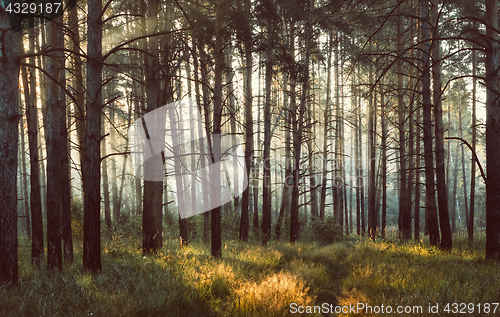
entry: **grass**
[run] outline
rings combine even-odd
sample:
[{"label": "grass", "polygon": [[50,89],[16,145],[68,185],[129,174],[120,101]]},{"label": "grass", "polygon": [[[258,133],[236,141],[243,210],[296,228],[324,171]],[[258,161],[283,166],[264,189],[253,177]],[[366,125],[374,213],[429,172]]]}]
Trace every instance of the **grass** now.
[{"label": "grass", "polygon": [[[91,275],[81,271],[81,245],[75,244],[75,264],[66,267],[60,272],[47,272],[45,268],[35,269],[30,265],[28,240],[21,240],[19,249],[20,279],[18,285],[0,287],[0,316],[291,316],[290,304],[295,303],[301,307],[328,304],[346,306],[364,303],[371,305],[397,305],[424,306],[423,315],[428,314],[428,304],[500,302],[500,264],[483,260],[484,237],[478,237],[476,244],[471,247],[459,236],[453,241],[458,248],[449,253],[430,247],[425,241],[404,243],[389,239],[372,242],[362,238],[348,237],[343,241],[335,244],[298,243],[293,246],[286,243],[271,242],[266,248],[255,241],[246,243],[236,240],[223,241],[223,259],[212,259],[207,246],[196,240],[186,247],[179,248],[176,242],[167,241],[158,256],[142,257],[138,238],[104,238],[102,256],[103,270],[101,274]],[[365,312],[347,313],[343,316],[357,316],[370,315]],[[306,316],[322,316],[318,313]]]}]

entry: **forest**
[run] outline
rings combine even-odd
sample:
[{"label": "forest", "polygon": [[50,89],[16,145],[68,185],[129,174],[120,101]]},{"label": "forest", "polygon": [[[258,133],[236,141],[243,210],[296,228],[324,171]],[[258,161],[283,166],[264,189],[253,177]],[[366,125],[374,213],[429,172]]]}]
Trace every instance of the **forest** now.
[{"label": "forest", "polygon": [[304,314],[312,316],[433,315],[492,315],[500,313],[500,3],[496,0],[238,0],[2,0],[0,6],[0,316],[285,316]]}]

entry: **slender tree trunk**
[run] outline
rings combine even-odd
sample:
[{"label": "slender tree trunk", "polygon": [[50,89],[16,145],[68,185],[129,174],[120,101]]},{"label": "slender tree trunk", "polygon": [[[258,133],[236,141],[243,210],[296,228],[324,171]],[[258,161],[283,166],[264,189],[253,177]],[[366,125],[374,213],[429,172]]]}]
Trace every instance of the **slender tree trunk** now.
[{"label": "slender tree trunk", "polygon": [[386,118],[386,108],[384,96],[384,92],[382,86],[383,82],[382,80],[380,87],[381,116],[382,138],[381,142],[382,142],[382,178],[382,214],[381,233],[383,239],[386,235],[387,201],[387,135],[388,137]]},{"label": "slender tree trunk", "polygon": [[274,34],[274,27],[273,25],[274,21],[269,20],[267,23],[267,37],[266,60],[265,83],[265,95],[264,118],[263,166],[263,204],[262,225],[263,237],[262,244],[267,246],[267,242],[270,238],[271,230],[271,176],[270,153],[271,131],[271,88],[273,61],[272,51],[273,51],[272,43]]},{"label": "slender tree trunk", "polygon": [[[85,160],[82,153],[86,153],[85,148],[85,105],[84,90],[83,81],[82,62],[79,49],[80,39],[77,11],[77,6],[76,6],[70,10],[68,18],[71,29],[71,39],[72,43],[74,72],[73,83],[73,87],[76,93],[75,116],[77,136],[79,148],[80,165],[82,171]],[[85,177],[83,174],[82,179]]]},{"label": "slender tree trunk", "polygon": [[[456,215],[460,213],[459,205],[460,204],[456,203],[457,199],[457,194],[458,172],[458,159],[459,144],[456,144],[455,150],[455,154],[451,157],[449,165],[449,169],[453,168],[453,183],[452,190],[451,203],[452,227],[452,231],[457,229],[456,228]],[[466,218],[467,222],[469,221]],[[468,224],[467,227],[468,229]]]},{"label": "slender tree trunk", "polygon": [[[43,231],[42,208],[40,181],[40,167],[38,147],[38,139],[37,120],[38,120],[36,92],[36,78],[35,69],[29,70],[29,95],[26,100],[28,100],[26,107],[26,111],[28,134],[28,138],[30,158],[30,200],[32,227],[32,243],[31,256],[32,262],[39,268],[44,253],[43,240]],[[34,39],[35,35],[34,18],[29,20],[29,51],[32,55],[35,51],[35,46]],[[25,69],[23,75],[23,85],[25,88],[25,94],[28,94],[28,77]],[[35,65],[35,56],[29,57],[29,63]]]},{"label": "slender tree trunk", "polygon": [[[73,261],[73,246],[72,239],[71,216],[71,194],[70,157],[70,151],[68,127],[70,123],[69,109],[66,100],[66,92],[60,88],[59,91],[59,101],[61,109],[61,113],[59,119],[59,140],[61,149],[60,156],[60,179],[61,201],[61,236],[63,249],[62,250],[65,261],[70,265]],[[66,87],[66,77],[65,56],[64,52],[58,52],[59,74],[59,80],[62,87]],[[57,33],[58,47],[64,47],[64,37],[65,33],[63,28],[59,26]]]},{"label": "slender tree trunk", "polygon": [[421,0],[422,24],[422,62],[423,66],[422,83],[423,107],[423,127],[424,155],[425,165],[426,187],[426,222],[428,227],[430,238],[430,242],[433,246],[439,244],[439,230],[437,216],[434,179],[434,166],[432,136],[432,108],[430,82],[430,55],[431,51],[430,34],[431,26],[429,22],[429,9],[427,0]]},{"label": "slender tree trunk", "polygon": [[[368,113],[369,117],[368,121],[369,135],[369,149],[370,153],[369,176],[369,201],[368,212],[369,224],[368,228],[371,239],[375,241],[376,235],[376,169],[375,145],[376,147],[375,135],[376,131],[375,126],[375,118],[376,114],[374,104],[374,98],[373,94],[369,96],[369,106]],[[373,74],[372,65],[370,65],[369,74],[369,79],[370,85],[373,85]],[[373,89],[373,93],[377,90]]]},{"label": "slender tree trunk", "polygon": [[[59,58],[47,58],[47,73],[53,78],[47,78],[47,96],[44,120],[47,158],[47,245],[47,267],[49,270],[56,269],[62,269],[61,228],[61,173],[60,164],[62,148],[60,140],[61,122],[61,116],[64,117],[63,106],[60,104],[59,93],[60,86],[53,80],[59,77]],[[56,23],[62,23],[62,17],[47,23],[48,45],[54,48],[59,48],[58,34],[58,27]]]},{"label": "slender tree trunk", "polygon": [[[463,143],[460,143],[461,159],[463,184],[464,198],[464,203],[465,217],[467,221],[467,230],[469,230],[470,223],[469,214],[468,196],[467,183],[467,175],[465,159],[464,148]],[[458,112],[459,118],[459,137],[463,139],[462,114],[462,100],[461,94],[459,89],[459,114]],[[455,214],[452,219],[452,222],[455,222]],[[457,157],[457,164],[458,162],[458,155]]]},{"label": "slender tree trunk", "polygon": [[414,218],[414,230],[415,242],[420,240],[420,194],[420,186],[421,150],[421,107],[418,107],[416,111],[416,139],[415,156],[416,154],[415,163],[415,195]]},{"label": "slender tree trunk", "polygon": [[[110,231],[112,227],[111,219],[111,215],[110,200],[109,190],[108,163],[108,158],[102,160],[102,179],[103,189],[104,211],[104,215],[106,227]],[[101,142],[101,152],[103,157],[107,156],[107,151],[106,138],[103,138]],[[101,135],[106,135],[104,120],[101,123]]]},{"label": "slender tree trunk", "polygon": [[[21,157],[22,185],[22,189],[24,218],[24,222],[26,234],[29,239],[31,236],[31,225],[29,209],[28,186],[27,176],[26,159],[25,148],[24,123],[23,116],[21,113],[20,121],[21,149],[20,153]],[[26,71],[24,68],[22,76],[23,76],[23,84],[25,96],[25,105],[27,109],[29,100],[29,89],[27,86],[27,78],[25,81],[24,77],[26,77]]]},{"label": "slender tree trunk", "polygon": [[[397,22],[398,44],[397,76],[398,114],[399,151],[400,198],[399,205],[399,217],[401,234],[403,239],[411,239],[411,208],[408,203],[408,193],[407,188],[408,182],[407,178],[406,151],[405,120],[405,114],[406,106],[404,102],[403,71],[403,65],[402,54],[403,50],[402,27],[402,18],[400,15]],[[400,7],[397,8],[400,12]]]},{"label": "slender tree trunk", "polygon": [[435,129],[436,164],[436,176],[438,196],[438,201],[439,219],[442,238],[440,248],[444,250],[451,250],[452,246],[452,237],[449,216],[445,166],[444,157],[444,150],[443,127],[442,117],[441,86],[440,47],[438,25],[438,0],[432,0],[431,9],[431,17],[434,29],[433,34],[432,49],[433,63],[432,67],[433,81],[433,97],[434,107]]},{"label": "slender tree trunk", "polygon": [[[469,219],[468,238],[469,244],[472,244],[474,236],[474,223],[475,201],[475,195],[476,163],[473,155],[473,158],[471,162],[471,181],[470,204],[470,214]],[[476,154],[476,102],[476,54],[474,49],[472,52],[472,70],[473,74],[472,111],[472,122],[471,126],[472,130],[472,151]]]},{"label": "slender tree trunk", "polygon": [[[162,153],[157,153],[144,163],[144,175],[151,175],[144,180],[143,209],[143,255],[155,254],[162,248],[162,214],[163,184],[164,174],[162,173],[164,164]],[[148,54],[144,54],[145,58],[146,80],[146,93],[147,113],[159,108],[161,96],[159,94],[160,90],[159,71],[159,43],[157,35],[148,39]],[[148,1],[147,12],[147,29],[149,34],[157,33],[159,4],[156,0]],[[156,126],[152,127],[147,127],[151,138],[164,136],[165,129],[164,122],[165,118],[157,118]],[[166,95],[171,96],[171,87],[168,85],[167,91],[163,90]],[[182,227],[182,221],[178,222]]]},{"label": "slender tree trunk", "polygon": [[[112,194],[113,218],[113,223],[117,224],[119,220],[119,201],[117,179],[117,168],[116,164],[115,157],[111,157],[110,160],[111,192]],[[113,103],[109,105],[108,111],[108,115],[110,120],[110,146],[112,153],[118,152],[116,146],[116,132],[115,113],[114,109],[115,105],[113,101]],[[114,82],[115,81],[111,80],[110,85],[111,86],[110,93],[108,98],[110,99],[114,98]]]},{"label": "slender tree trunk", "polygon": [[292,198],[291,207],[290,241],[293,245],[299,236],[299,208],[298,201],[299,195],[300,161],[301,143],[304,125],[304,117],[306,109],[306,99],[309,77],[309,65],[310,49],[312,33],[312,29],[311,25],[312,21],[312,10],[314,7],[314,0],[310,0],[309,6],[309,15],[307,23],[306,21],[305,38],[304,77],[303,78],[298,120],[295,115],[293,126],[294,134],[293,139],[294,157]]},{"label": "slender tree trunk", "polygon": [[[251,32],[246,32],[245,53],[245,62],[244,79],[245,83],[244,87],[245,91],[245,152],[245,157],[246,171],[249,179],[253,168],[253,125],[252,102],[252,71],[253,65],[251,45]],[[250,194],[251,186],[248,186],[244,191],[242,197],[242,203],[240,229],[240,239],[245,240],[248,238],[249,230],[249,216]],[[244,4],[246,17],[246,23],[248,23],[248,27],[250,27],[251,11],[251,0],[245,0]]]},{"label": "slender tree trunk", "polygon": [[83,184],[84,192],[84,230],[83,253],[83,268],[92,272],[96,272],[101,271],[100,214],[100,166],[101,156],[100,147],[101,135],[100,131],[101,125],[102,97],[101,91],[102,79],[102,65],[101,61],[102,57],[102,2],[99,0],[88,0],[88,28],[87,32],[88,36],[87,53],[88,57],[87,66],[87,90],[86,113],[86,131],[85,152],[84,156],[86,160],[84,164],[83,174],[85,175]]},{"label": "slender tree trunk", "polygon": [[326,204],[327,185],[328,173],[328,164],[329,144],[330,120],[330,108],[331,104],[330,99],[331,71],[331,65],[333,42],[333,28],[330,28],[328,36],[327,68],[327,75],[325,107],[325,120],[324,125],[323,148],[323,164],[322,181],[320,199],[320,206],[319,215],[321,220],[324,220]]},{"label": "slender tree trunk", "polygon": [[[216,34],[215,51],[215,79],[214,94],[213,98],[214,102],[213,145],[213,155],[214,163],[220,161],[221,151],[221,146],[220,142],[221,134],[222,97],[222,69],[224,61],[223,34],[222,35],[224,13],[223,0],[217,0],[215,6],[216,13],[215,30]],[[221,246],[221,222],[220,215],[221,207],[219,206],[211,210],[210,214],[211,226],[211,254],[213,257],[220,258],[222,257]],[[220,186],[220,177],[214,177],[211,183],[217,194],[219,190]],[[220,199],[219,195],[216,199]]]}]

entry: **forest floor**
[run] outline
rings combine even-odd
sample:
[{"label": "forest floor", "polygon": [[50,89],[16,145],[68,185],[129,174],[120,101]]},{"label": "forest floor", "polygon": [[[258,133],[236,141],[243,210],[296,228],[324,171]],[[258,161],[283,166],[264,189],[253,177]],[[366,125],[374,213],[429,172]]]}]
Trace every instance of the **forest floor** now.
[{"label": "forest floor", "polygon": [[[271,242],[266,248],[256,241],[244,242],[236,240],[223,241],[223,259],[211,259],[209,247],[200,242],[192,242],[189,246],[181,248],[174,242],[165,242],[162,252],[158,256],[142,257],[140,240],[120,237],[103,239],[102,273],[93,276],[81,271],[81,242],[75,242],[75,260],[73,265],[65,266],[62,272],[47,272],[44,268],[35,270],[29,262],[30,246],[28,239],[21,239],[19,247],[20,281],[15,287],[0,287],[0,316],[287,316],[300,315],[299,311],[316,308],[316,314],[303,314],[309,316],[334,316],[335,305],[344,310],[343,316],[396,315],[397,306],[413,312],[403,316],[453,316],[465,311],[468,315],[484,316],[488,307],[491,316],[500,314],[500,308],[492,304],[500,302],[500,264],[484,261],[484,236],[478,236],[473,246],[469,247],[464,237],[455,237],[453,252],[446,253],[431,247],[425,241],[404,243],[389,239],[372,242],[364,238],[349,236],[344,241],[328,245],[313,243],[298,243],[292,246],[287,243]],[[373,314],[357,308],[362,304],[372,306]],[[385,313],[390,305],[392,314],[375,314],[383,304]],[[430,313],[436,304],[440,304],[440,313]]]}]

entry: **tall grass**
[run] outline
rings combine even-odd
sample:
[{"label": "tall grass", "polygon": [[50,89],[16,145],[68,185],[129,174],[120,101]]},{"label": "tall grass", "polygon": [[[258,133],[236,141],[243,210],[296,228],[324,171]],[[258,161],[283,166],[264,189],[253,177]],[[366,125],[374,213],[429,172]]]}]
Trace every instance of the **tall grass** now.
[{"label": "tall grass", "polygon": [[[373,242],[363,238],[347,237],[343,242],[327,245],[308,242],[294,245],[272,242],[265,248],[257,241],[244,242],[235,240],[223,241],[223,259],[215,259],[210,256],[209,247],[196,240],[186,247],[180,248],[176,240],[166,238],[161,252],[156,256],[142,257],[140,239],[136,236],[115,235],[111,238],[104,237],[102,253],[103,270],[101,274],[91,275],[82,271],[81,264],[82,251],[81,242],[75,241],[75,264],[67,266],[60,272],[47,272],[45,268],[37,269],[30,264],[29,242],[22,239],[19,248],[20,280],[17,286],[0,286],[0,316],[292,316],[290,304],[309,306],[324,304],[341,305],[364,303],[372,305],[420,305],[454,303],[475,303],[500,302],[500,265],[483,260],[484,237],[478,237],[474,245],[469,247],[463,237],[456,237],[454,251],[446,253],[431,247],[426,241],[401,243],[393,237]],[[368,315],[364,313],[344,315]]]}]

